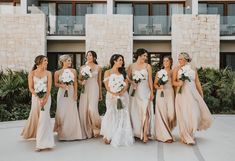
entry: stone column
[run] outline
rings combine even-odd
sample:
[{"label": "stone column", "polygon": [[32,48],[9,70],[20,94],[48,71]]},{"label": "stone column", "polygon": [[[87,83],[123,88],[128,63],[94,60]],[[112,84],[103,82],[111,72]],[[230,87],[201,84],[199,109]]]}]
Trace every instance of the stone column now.
[{"label": "stone column", "polygon": [[220,58],[220,42],[219,27],[220,23],[219,19],[219,15],[173,15],[172,20],[172,56],[174,60],[174,67],[177,63],[177,57],[180,52],[187,52],[191,56],[193,60],[192,65],[199,67],[204,67],[219,68]]},{"label": "stone column", "polygon": [[109,61],[111,56],[114,54],[121,54],[123,55],[125,59],[126,65],[132,63],[133,51],[133,16],[131,15],[97,15],[94,14],[90,15],[86,15],[86,51],[91,50],[92,50],[96,51],[98,58],[98,63],[103,66],[109,65]]},{"label": "stone column", "polygon": [[192,0],[192,14],[197,15],[198,13],[198,0]]},{"label": "stone column", "polygon": [[114,0],[107,0],[107,14],[109,15],[111,15],[115,12],[113,11],[114,5]]}]

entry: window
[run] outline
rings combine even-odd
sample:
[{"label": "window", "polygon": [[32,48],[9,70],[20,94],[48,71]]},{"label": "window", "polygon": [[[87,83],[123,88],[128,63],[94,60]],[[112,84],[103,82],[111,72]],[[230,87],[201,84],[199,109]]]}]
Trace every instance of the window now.
[{"label": "window", "polygon": [[164,55],[165,56],[169,56],[172,54],[170,53],[161,53],[149,52],[148,55],[149,53],[148,58],[148,63],[151,64],[152,67],[158,70],[160,70],[162,66],[163,62]]},{"label": "window", "polygon": [[152,7],[152,15],[157,15],[158,16],[163,15],[167,15],[167,4],[153,4]]},{"label": "window", "polygon": [[116,14],[133,14],[132,8],[132,4],[130,3],[125,3],[121,4],[123,3],[118,3],[116,6]]},{"label": "window", "polygon": [[92,6],[92,13],[95,14],[106,14],[107,12],[107,5],[104,3],[93,3]]},{"label": "window", "polygon": [[134,4],[134,15],[139,16],[148,16],[149,14],[149,5],[147,4]]},{"label": "window", "polygon": [[71,52],[66,53],[62,52],[64,53],[57,52],[53,53],[51,52],[47,54],[48,60],[48,70],[53,71],[58,70],[60,68],[58,63],[59,57],[60,56],[66,54],[70,55],[72,59],[73,64],[73,68],[77,69],[85,63],[83,62],[84,58],[85,52],[81,52],[73,53],[75,52],[69,53]]},{"label": "window", "polygon": [[57,12],[59,16],[71,16],[72,14],[72,4],[65,4],[59,3],[57,7]]},{"label": "window", "polygon": [[220,66],[222,68],[223,68],[227,67],[232,68],[233,71],[235,71],[235,53],[221,53],[220,56],[220,61],[221,59]]}]

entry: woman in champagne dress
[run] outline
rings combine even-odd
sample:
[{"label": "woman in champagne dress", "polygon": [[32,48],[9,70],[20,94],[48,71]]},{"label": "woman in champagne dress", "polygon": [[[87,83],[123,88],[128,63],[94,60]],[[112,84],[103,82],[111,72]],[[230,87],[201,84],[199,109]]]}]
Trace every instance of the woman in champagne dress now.
[{"label": "woman in champagne dress", "polygon": [[99,136],[101,123],[101,119],[98,110],[98,103],[99,99],[101,102],[102,98],[102,90],[101,73],[101,69],[97,64],[97,56],[95,52],[93,51],[88,51],[86,57],[86,65],[82,66],[81,71],[83,68],[88,66],[91,70],[91,77],[86,80],[83,80],[82,75],[80,70],[79,81],[84,87],[84,92],[80,94],[79,108],[79,112],[81,124],[82,132],[82,138],[84,139]]},{"label": "woman in champagne dress", "polygon": [[[154,136],[154,117],[153,104],[152,102],[154,98],[153,90],[152,71],[151,67],[149,64],[145,63],[147,59],[147,51],[144,49],[138,49],[136,53],[135,52],[135,57],[137,61],[129,66],[128,71],[128,76],[130,79],[131,85],[130,92],[131,94],[134,88],[135,92],[134,96],[130,96],[130,113],[134,136],[140,138],[145,144],[148,140],[148,138],[153,138]],[[141,72],[143,76],[144,74],[144,78],[140,83],[136,84],[132,79],[133,75],[136,71]]]},{"label": "woman in champagne dress", "polygon": [[[42,55],[40,55],[35,58],[35,64],[32,71],[29,73],[28,78],[29,89],[32,94],[32,98],[31,109],[29,117],[23,131],[21,135],[22,135],[24,139],[35,139],[36,137],[36,151],[39,151],[45,149],[53,148],[55,145],[54,140],[53,129],[50,120],[51,95],[50,94],[52,82],[52,77],[50,72],[46,70],[48,62],[46,56]],[[45,86],[46,87],[46,91],[45,95],[41,98],[40,99],[36,92],[34,87],[38,85],[38,83]]]},{"label": "woman in champagne dress", "polygon": [[[111,58],[110,62],[111,68],[111,69],[106,71],[104,77],[104,81],[107,92],[106,97],[106,109],[107,109],[102,121],[101,128],[101,135],[103,135],[104,142],[107,144],[111,144],[113,146],[127,146],[133,144],[134,141],[130,119],[128,107],[129,105],[129,97],[127,91],[128,86],[127,84],[128,82],[126,78],[126,74],[124,66],[124,60],[123,56],[118,54],[114,54]],[[123,83],[123,88],[117,91],[112,90],[115,89],[115,84],[117,84],[117,81],[112,81],[114,80],[118,80],[118,81]],[[119,108],[121,104],[122,108]]]},{"label": "woman in champagne dress", "polygon": [[[174,69],[173,74],[173,85],[177,87],[175,103],[177,122],[179,126],[179,131],[181,140],[183,143],[192,145],[195,144],[195,140],[194,135],[197,130],[205,130],[211,126],[212,120],[212,116],[206,104],[203,99],[203,91],[199,79],[198,75],[196,70],[191,67],[190,63],[191,59],[187,53],[181,53],[178,57],[179,66]],[[182,72],[186,76],[188,76],[189,80],[182,80],[181,78]]]},{"label": "woman in champagne dress", "polygon": [[[59,141],[60,140],[66,141],[71,140],[77,140],[82,139],[82,135],[80,122],[78,113],[77,104],[77,75],[76,70],[72,69],[71,66],[72,64],[71,57],[67,55],[64,55],[60,56],[59,61],[62,67],[62,69],[55,72],[54,80],[55,82],[55,86],[59,88],[57,96],[57,107],[55,119],[55,125],[54,129],[58,134]],[[66,80],[68,77],[72,79],[73,82],[69,84],[66,84]]]},{"label": "woman in champagne dress", "polygon": [[[154,84],[154,86],[157,90],[156,94],[155,107],[155,136],[156,140],[169,143],[173,142],[173,138],[172,131],[176,124],[175,110],[174,103],[174,91],[172,85],[172,72],[171,67],[173,62],[172,57],[168,56],[163,58],[163,69],[166,73],[167,71],[168,80],[166,84],[164,85],[159,85],[158,83],[159,79],[158,75],[161,71],[158,73],[156,73]],[[163,95],[160,94],[163,92]]]}]

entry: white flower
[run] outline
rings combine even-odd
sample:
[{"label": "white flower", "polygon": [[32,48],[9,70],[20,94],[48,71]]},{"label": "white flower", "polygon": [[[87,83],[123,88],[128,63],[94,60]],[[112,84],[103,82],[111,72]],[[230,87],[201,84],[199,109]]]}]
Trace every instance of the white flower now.
[{"label": "white flower", "polygon": [[109,86],[111,92],[116,93],[120,92],[126,85],[126,82],[125,84],[123,76],[120,76],[115,74],[111,74],[109,78],[108,86]]},{"label": "white flower", "polygon": [[145,80],[146,78],[145,79],[145,75],[143,71],[144,70],[139,70],[141,71],[134,71],[132,79],[136,82],[140,82],[141,80]]},{"label": "white flower", "polygon": [[71,71],[70,69],[65,69],[60,77],[60,80],[64,83],[69,83],[74,81],[74,75]]},{"label": "white flower", "polygon": [[81,72],[82,76],[87,76],[91,78],[92,77],[91,68],[87,65],[81,69]]},{"label": "white flower", "polygon": [[160,69],[162,70],[158,71],[158,78],[162,78],[163,76],[166,77],[167,75],[167,71],[164,69]]}]

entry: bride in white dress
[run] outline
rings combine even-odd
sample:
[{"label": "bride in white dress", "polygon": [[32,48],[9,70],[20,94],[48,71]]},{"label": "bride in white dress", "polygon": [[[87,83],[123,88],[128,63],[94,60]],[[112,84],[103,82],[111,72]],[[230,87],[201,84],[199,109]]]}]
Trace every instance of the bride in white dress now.
[{"label": "bride in white dress", "polygon": [[118,54],[114,54],[111,58],[110,62],[111,68],[111,69],[106,71],[104,77],[104,81],[107,92],[106,97],[106,109],[107,109],[102,121],[100,134],[103,135],[104,142],[107,144],[111,144],[113,146],[127,146],[133,144],[134,140],[132,130],[128,108],[129,104],[129,97],[127,91],[128,86],[128,82],[126,78],[126,74],[124,66],[124,60],[123,56]]}]

